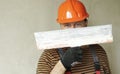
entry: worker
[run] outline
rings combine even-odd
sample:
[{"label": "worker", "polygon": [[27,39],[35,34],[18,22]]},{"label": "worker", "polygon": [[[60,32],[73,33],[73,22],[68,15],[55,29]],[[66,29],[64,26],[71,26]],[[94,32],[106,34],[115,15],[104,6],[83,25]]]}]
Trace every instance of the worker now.
[{"label": "worker", "polygon": [[[37,74],[111,74],[107,57],[105,50],[99,45],[97,44],[93,44],[95,45],[88,45],[77,47],[69,47],[53,49],[48,49],[44,50],[44,51],[41,56],[38,62],[37,70]],[[60,6],[58,9],[58,14],[57,21],[60,25],[61,29],[76,28],[78,28],[87,27],[89,14],[87,12],[85,7],[81,1],[77,0],[65,0]]]}]

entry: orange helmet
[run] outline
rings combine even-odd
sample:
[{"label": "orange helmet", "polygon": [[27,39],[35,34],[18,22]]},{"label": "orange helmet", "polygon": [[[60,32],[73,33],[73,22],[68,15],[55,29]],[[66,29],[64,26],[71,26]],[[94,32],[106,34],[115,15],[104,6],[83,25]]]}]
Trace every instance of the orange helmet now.
[{"label": "orange helmet", "polygon": [[89,16],[86,10],[84,5],[83,4],[83,3],[78,0],[67,0],[61,4],[58,10],[58,15],[57,22],[60,23],[67,23],[72,22],[81,21],[85,19]]}]

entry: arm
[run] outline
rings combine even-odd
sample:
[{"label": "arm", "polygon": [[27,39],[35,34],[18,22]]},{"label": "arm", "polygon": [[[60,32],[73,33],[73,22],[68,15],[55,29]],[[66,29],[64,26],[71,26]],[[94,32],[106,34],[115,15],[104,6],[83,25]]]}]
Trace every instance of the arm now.
[{"label": "arm", "polygon": [[51,60],[49,51],[47,51],[45,50],[42,54],[38,62],[37,69],[37,73],[35,74],[49,74],[51,70],[51,61],[49,60]]},{"label": "arm", "polygon": [[64,66],[63,65],[60,60],[58,62],[50,73],[50,74],[54,74],[59,73],[60,74],[64,74],[66,70]]},{"label": "arm", "polygon": [[98,52],[97,53],[100,59],[100,61],[102,68],[106,74],[111,74],[111,70],[110,70],[108,58],[106,53],[104,49],[104,48],[99,45],[94,46],[96,47],[97,51],[100,51]]},{"label": "arm", "polygon": [[[111,69],[110,71],[109,63],[107,55],[105,51],[103,51],[101,55],[102,55],[105,56],[101,59],[104,60],[104,63],[102,62],[101,61],[103,69],[106,74],[111,74]],[[103,56],[101,56],[101,57],[102,57]]]}]

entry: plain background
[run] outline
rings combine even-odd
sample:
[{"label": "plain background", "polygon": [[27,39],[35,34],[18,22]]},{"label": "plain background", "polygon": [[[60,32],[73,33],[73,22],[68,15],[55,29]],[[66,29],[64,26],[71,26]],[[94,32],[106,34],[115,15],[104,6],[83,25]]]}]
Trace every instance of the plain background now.
[{"label": "plain background", "polygon": [[[0,0],[0,74],[36,74],[36,69],[38,60],[42,52],[42,50],[38,50],[36,46],[34,35],[34,32],[46,31],[59,29],[59,25],[56,21],[57,13],[58,6],[59,6],[61,2],[66,1],[64,0]],[[109,59],[110,67],[112,71],[112,74],[120,74],[120,49],[120,0],[81,0],[85,5],[89,14],[90,14],[89,21],[89,26],[96,25],[112,24],[113,26],[113,32],[114,42],[109,44],[102,44],[106,51]]]}]

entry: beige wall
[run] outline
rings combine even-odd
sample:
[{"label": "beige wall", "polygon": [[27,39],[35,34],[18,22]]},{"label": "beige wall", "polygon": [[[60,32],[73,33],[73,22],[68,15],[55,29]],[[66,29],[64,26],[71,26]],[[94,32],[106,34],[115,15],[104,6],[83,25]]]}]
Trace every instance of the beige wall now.
[{"label": "beige wall", "polygon": [[[59,25],[56,23],[57,9],[58,5],[65,0],[0,0],[0,74],[35,74],[36,70],[37,62],[42,51],[38,50],[37,50],[33,33],[35,32],[44,31],[48,30],[59,29]],[[86,6],[88,11],[90,15],[89,19],[89,23],[90,25],[94,25],[98,24],[99,25],[112,23],[113,25],[113,30],[114,42],[110,44],[102,44],[102,45],[105,49],[108,55],[111,69],[113,74],[120,74],[120,64],[119,66],[120,58],[119,60],[120,54],[119,55],[120,49],[120,33],[119,26],[120,28],[120,20],[119,22],[120,16],[120,4],[119,6],[120,0],[81,0]]]}]

